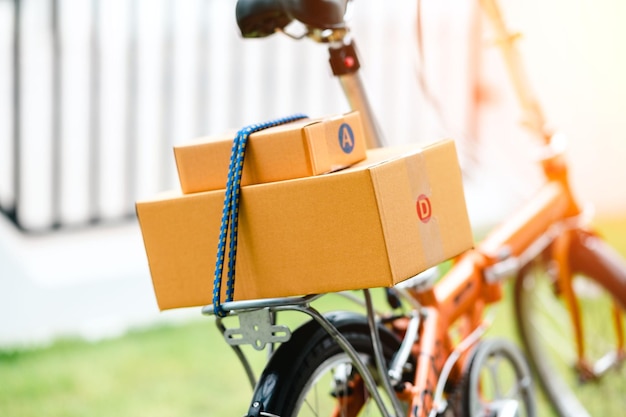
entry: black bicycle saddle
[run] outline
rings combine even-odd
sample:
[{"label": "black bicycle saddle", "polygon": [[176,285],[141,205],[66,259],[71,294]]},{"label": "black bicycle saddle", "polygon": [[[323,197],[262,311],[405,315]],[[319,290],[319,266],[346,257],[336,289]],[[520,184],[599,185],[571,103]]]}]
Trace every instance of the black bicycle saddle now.
[{"label": "black bicycle saddle", "polygon": [[343,18],[346,11],[348,0],[238,0],[236,7],[236,19],[243,37],[249,38],[254,37],[263,37],[271,35],[278,29],[282,29],[294,19],[299,21],[307,26],[319,29],[332,29],[344,26]]}]

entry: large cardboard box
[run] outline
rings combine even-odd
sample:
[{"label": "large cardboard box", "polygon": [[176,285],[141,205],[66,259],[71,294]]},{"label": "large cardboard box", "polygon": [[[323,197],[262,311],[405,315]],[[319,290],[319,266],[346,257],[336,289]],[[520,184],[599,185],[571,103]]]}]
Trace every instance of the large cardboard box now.
[{"label": "large cardboard box", "polygon": [[[361,118],[357,111],[343,115],[338,115],[317,119],[307,119],[259,131],[250,136],[246,148],[246,153],[242,176],[242,185],[270,182],[322,174],[342,169],[364,159],[366,148]],[[219,136],[201,138],[189,143],[173,147],[181,186],[184,193],[191,193],[221,189],[225,188],[233,140],[236,131]]]},{"label": "large cardboard box", "polygon": [[[394,285],[471,247],[473,243],[454,142],[443,141],[424,148],[370,150],[366,160],[347,169],[330,174],[242,187],[234,300],[287,296]],[[137,202],[137,210],[158,304],[161,309],[211,304],[218,235],[224,197],[224,190],[192,194],[168,193],[152,200]]]}]

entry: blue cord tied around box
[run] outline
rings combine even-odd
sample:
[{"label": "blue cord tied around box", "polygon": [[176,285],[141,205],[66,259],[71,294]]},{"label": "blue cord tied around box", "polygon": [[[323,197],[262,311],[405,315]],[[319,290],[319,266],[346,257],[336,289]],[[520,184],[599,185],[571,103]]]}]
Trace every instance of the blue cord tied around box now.
[{"label": "blue cord tied around box", "polygon": [[308,117],[301,113],[290,116],[245,127],[238,131],[233,143],[226,186],[226,190],[217,251],[213,290],[213,309],[215,314],[221,317],[227,316],[221,304],[221,292],[223,271],[226,247],[226,236],[228,231],[230,239],[228,257],[228,268],[226,294],[226,302],[232,301],[234,295],[235,267],[237,244],[238,221],[241,181],[246,145],[250,135],[261,130],[299,120]]}]

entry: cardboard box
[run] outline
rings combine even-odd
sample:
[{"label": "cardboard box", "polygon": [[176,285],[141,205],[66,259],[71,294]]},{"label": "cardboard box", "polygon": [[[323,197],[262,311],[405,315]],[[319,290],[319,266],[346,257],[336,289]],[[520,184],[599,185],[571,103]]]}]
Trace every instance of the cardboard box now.
[{"label": "cardboard box", "polygon": [[[312,120],[308,119],[274,127],[254,133],[249,138],[246,148],[246,153],[242,176],[242,185],[271,182],[322,174],[342,169],[365,159],[366,148],[362,124],[359,113],[353,112],[348,114]],[[233,140],[236,132],[231,132],[221,136],[201,138],[191,143],[173,147],[181,186],[184,193],[191,193],[221,189],[225,188]]]},{"label": "cardboard box", "polygon": [[[367,160],[347,169],[330,174],[243,187],[241,197],[235,289],[235,300],[288,296],[393,285],[460,253],[473,245],[454,142],[443,141],[424,148],[396,149],[385,148],[368,151]],[[158,304],[161,309],[211,304],[217,243],[224,196],[223,190],[192,194],[168,193],[152,200],[137,202],[137,210]]]}]

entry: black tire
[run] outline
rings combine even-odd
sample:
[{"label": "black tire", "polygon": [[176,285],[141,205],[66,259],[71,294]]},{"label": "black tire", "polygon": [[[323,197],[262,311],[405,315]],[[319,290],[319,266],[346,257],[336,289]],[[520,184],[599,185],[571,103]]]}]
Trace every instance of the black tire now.
[{"label": "black tire", "polygon": [[[351,366],[351,361],[335,340],[314,321],[310,321],[295,331],[290,340],[279,347],[268,363],[255,389],[252,404],[259,403],[263,411],[282,417],[317,415],[308,413],[313,405],[306,402],[308,393],[317,394],[316,406],[335,407],[338,403],[336,395],[353,395],[353,389],[339,386],[331,390],[330,380],[325,380],[320,392],[312,392],[320,378],[327,379],[322,373],[343,367],[345,376],[349,373],[344,371]],[[335,312],[327,315],[328,319],[352,345],[370,368],[378,381],[369,329],[366,318],[361,315],[345,312]],[[388,362],[399,347],[400,342],[390,331],[381,326],[379,330],[384,355]],[[380,415],[372,399],[365,405],[371,408],[372,416]],[[354,380],[356,369],[353,367],[349,380]],[[406,378],[410,378],[414,371],[407,369]],[[318,415],[330,415],[330,411],[321,411]]]},{"label": "black tire", "polygon": [[[585,381],[576,367],[577,357],[573,326],[564,302],[549,272],[552,266],[548,252],[524,269],[515,283],[514,302],[517,325],[530,361],[539,382],[554,410],[560,417],[603,417],[623,415],[626,405],[626,364],[616,367],[597,379]],[[574,275],[574,289],[582,316],[585,348],[590,363],[596,363],[604,355],[616,349],[614,321],[612,317],[614,306],[621,310],[620,314],[623,319],[626,302],[626,266],[620,257],[598,237],[582,232],[576,232],[571,243],[570,267]]]},{"label": "black tire", "polygon": [[537,417],[535,394],[530,368],[521,350],[511,342],[503,339],[484,339],[477,343],[470,356],[464,374],[461,390],[461,403],[462,409],[457,415],[466,417],[495,416]]}]

